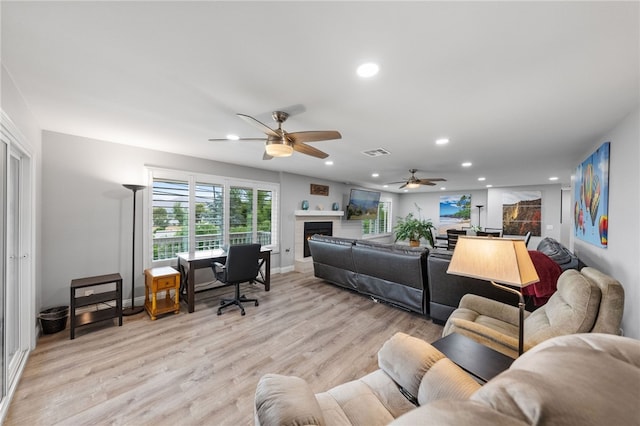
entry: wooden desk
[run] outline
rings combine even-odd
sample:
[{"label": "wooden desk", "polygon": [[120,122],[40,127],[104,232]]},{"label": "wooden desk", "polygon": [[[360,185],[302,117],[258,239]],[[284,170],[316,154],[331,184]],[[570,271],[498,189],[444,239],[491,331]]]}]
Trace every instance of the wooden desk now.
[{"label": "wooden desk", "polygon": [[514,359],[481,344],[461,334],[453,333],[430,344],[448,357],[452,361],[476,378],[479,383],[485,383],[503,371],[509,368]]},{"label": "wooden desk", "polygon": [[[223,263],[226,261],[226,252],[220,248],[215,250],[207,250],[190,253],[186,252],[182,253],[177,253],[178,261],[178,268],[181,273],[183,281],[181,288],[186,294],[186,300],[188,307],[188,312],[191,313],[195,311],[195,269],[210,268],[213,261],[217,261]],[[260,253],[260,266],[259,275],[255,281],[262,283],[265,287],[265,291],[270,291],[270,274],[271,262],[270,258],[271,250],[263,247]]]}]

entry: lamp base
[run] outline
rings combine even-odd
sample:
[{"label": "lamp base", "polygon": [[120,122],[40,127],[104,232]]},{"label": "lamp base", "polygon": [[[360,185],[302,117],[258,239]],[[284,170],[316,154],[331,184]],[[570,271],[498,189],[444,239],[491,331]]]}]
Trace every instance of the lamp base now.
[{"label": "lamp base", "polygon": [[123,308],[122,313],[123,316],[129,316],[136,315],[144,311],[144,306],[130,306],[132,307]]}]

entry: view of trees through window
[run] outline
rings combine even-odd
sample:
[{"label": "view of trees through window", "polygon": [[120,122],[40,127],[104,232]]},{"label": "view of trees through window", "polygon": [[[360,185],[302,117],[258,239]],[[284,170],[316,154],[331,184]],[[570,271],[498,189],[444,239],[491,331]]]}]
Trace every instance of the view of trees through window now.
[{"label": "view of trees through window", "polygon": [[[238,244],[258,242],[265,246],[272,244],[272,214],[274,191],[238,186],[229,186],[228,218],[225,218],[225,185],[197,182],[193,186],[193,199],[191,195],[189,181],[161,179],[153,179],[152,229],[153,237],[153,260],[169,259],[175,257],[176,253],[190,251],[190,244],[194,244],[194,251],[220,248],[226,244]],[[192,209],[194,213],[193,218],[189,217]]]},{"label": "view of trees through window", "polygon": [[376,219],[362,221],[362,235],[371,235],[378,234],[387,233],[391,232],[391,223],[389,219],[389,216],[391,208],[391,201],[380,201],[378,205],[378,210]]}]

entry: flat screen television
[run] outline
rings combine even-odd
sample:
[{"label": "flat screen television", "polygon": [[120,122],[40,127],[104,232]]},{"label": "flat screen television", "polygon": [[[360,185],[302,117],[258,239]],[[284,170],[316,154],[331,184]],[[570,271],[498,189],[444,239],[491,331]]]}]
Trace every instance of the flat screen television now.
[{"label": "flat screen television", "polygon": [[358,189],[351,189],[347,209],[347,220],[368,220],[377,218],[378,207],[380,198],[380,192],[369,191]]}]

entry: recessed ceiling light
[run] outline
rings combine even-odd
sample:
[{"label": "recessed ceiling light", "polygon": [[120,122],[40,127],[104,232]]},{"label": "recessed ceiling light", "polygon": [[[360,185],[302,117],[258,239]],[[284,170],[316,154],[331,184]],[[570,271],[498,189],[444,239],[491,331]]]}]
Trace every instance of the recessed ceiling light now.
[{"label": "recessed ceiling light", "polygon": [[326,162],[325,160],[325,165],[330,166],[334,164],[333,161],[329,160],[327,160]]},{"label": "recessed ceiling light", "polygon": [[240,139],[238,135],[233,134],[229,134],[225,137],[229,140],[233,140],[235,141]]},{"label": "recessed ceiling light", "polygon": [[404,189],[405,194],[407,191],[408,193],[408,189]]},{"label": "recessed ceiling light", "polygon": [[440,190],[446,190],[446,187],[441,187]]},{"label": "recessed ceiling light", "polygon": [[379,173],[372,173],[372,174],[371,176],[375,178],[379,177]]},{"label": "recessed ceiling light", "polygon": [[445,138],[440,138],[442,139],[438,139],[434,142],[438,145],[443,145],[449,143],[449,139]]},{"label": "recessed ceiling light", "polygon": [[493,185],[489,184],[487,184],[486,187],[489,188],[493,187]]},{"label": "recessed ceiling light", "polygon": [[386,188],[390,185],[384,184],[386,185],[383,185],[384,188]]},{"label": "recessed ceiling light", "polygon": [[552,176],[554,177],[550,177],[549,180],[552,181],[557,181],[558,179],[558,177]]},{"label": "recessed ceiling light", "polygon": [[378,73],[379,69],[378,65],[374,63],[364,63],[357,68],[357,74],[362,78],[369,78],[374,76]]},{"label": "recessed ceiling light", "polygon": [[478,181],[484,181],[487,179],[484,177],[480,177],[479,176]]},{"label": "recessed ceiling light", "polygon": [[464,162],[460,165],[463,167],[469,167],[473,164],[470,162]]}]

